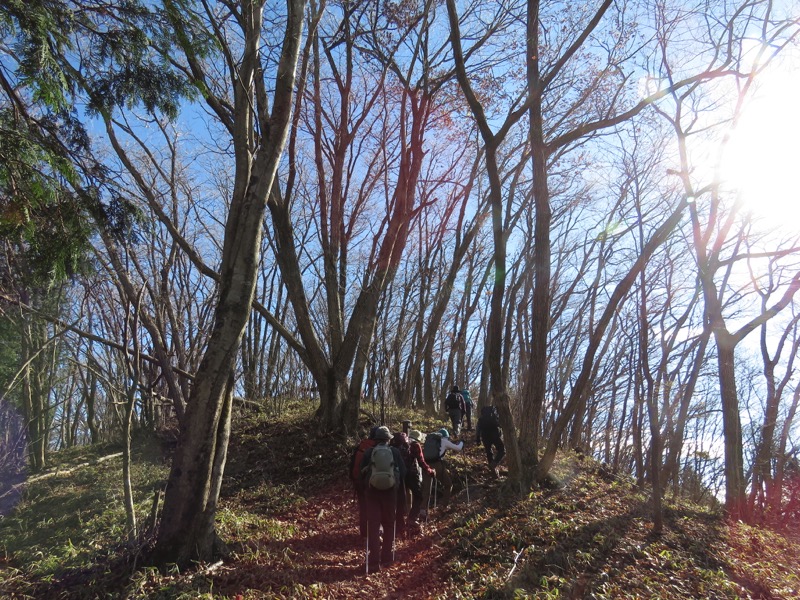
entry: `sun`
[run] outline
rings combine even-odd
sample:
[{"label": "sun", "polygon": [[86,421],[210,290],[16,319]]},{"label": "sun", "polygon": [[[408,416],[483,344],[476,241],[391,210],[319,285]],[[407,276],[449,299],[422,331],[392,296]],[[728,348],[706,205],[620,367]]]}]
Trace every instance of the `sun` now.
[{"label": "sun", "polygon": [[793,227],[800,233],[800,109],[800,61],[792,61],[794,68],[787,68],[786,63],[764,74],[753,96],[744,108],[724,155],[721,174],[725,184],[740,193],[746,210],[771,227]]}]

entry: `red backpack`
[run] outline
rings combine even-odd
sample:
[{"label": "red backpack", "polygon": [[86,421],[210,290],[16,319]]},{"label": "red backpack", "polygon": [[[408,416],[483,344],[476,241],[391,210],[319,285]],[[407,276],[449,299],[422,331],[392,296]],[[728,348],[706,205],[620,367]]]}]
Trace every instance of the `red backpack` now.
[{"label": "red backpack", "polygon": [[361,465],[364,454],[368,448],[373,448],[377,445],[377,441],[373,439],[363,439],[354,451],[351,461],[351,471],[350,476],[353,481],[357,482],[361,480]]}]

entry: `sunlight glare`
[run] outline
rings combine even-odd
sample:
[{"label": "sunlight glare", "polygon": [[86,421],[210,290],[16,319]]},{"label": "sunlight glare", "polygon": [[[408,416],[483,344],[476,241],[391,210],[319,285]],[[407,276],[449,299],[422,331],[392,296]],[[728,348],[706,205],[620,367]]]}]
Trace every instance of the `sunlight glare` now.
[{"label": "sunlight glare", "polygon": [[722,176],[726,183],[741,192],[746,209],[772,227],[786,225],[800,230],[800,167],[798,160],[798,141],[800,137],[800,112],[797,107],[800,96],[800,67],[792,70],[783,69],[766,74],[760,88],[743,111],[740,123],[733,135],[723,161]]}]

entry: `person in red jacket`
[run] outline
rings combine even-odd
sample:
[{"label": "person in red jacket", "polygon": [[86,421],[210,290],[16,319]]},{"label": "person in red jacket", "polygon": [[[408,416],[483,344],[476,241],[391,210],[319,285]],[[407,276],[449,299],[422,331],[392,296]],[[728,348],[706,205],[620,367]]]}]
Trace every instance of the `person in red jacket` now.
[{"label": "person in red jacket", "polygon": [[380,571],[382,567],[387,567],[394,562],[394,544],[396,537],[398,494],[406,475],[406,467],[398,448],[387,445],[393,436],[387,426],[380,426],[373,435],[378,445],[365,451],[361,464],[361,471],[364,478],[368,536],[366,570],[368,574]]},{"label": "person in red jacket", "polygon": [[428,477],[433,478],[436,476],[435,470],[426,462],[423,454],[422,445],[424,442],[424,436],[419,430],[411,430],[408,435],[409,441],[409,451],[415,464],[415,468],[408,470],[406,478],[406,486],[411,491],[412,497],[412,504],[407,519],[408,527],[419,527],[419,518],[423,503],[422,480],[423,471]]},{"label": "person in red jacket", "polygon": [[355,449],[351,455],[350,466],[350,477],[353,483],[355,493],[357,500],[359,515],[359,527],[361,538],[367,538],[367,516],[366,511],[365,488],[361,472],[361,462],[365,453],[368,449],[373,448],[377,445],[377,441],[374,436],[379,427],[375,426],[370,429],[368,438],[363,439]]}]

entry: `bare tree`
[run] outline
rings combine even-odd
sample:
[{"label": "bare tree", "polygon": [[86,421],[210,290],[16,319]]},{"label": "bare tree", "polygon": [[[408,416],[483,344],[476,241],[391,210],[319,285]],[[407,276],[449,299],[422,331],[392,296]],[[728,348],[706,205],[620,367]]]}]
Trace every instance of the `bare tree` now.
[{"label": "bare tree", "polygon": [[[777,333],[777,341],[773,341],[769,327],[773,323],[763,323],[760,328],[760,347],[765,387],[764,412],[753,460],[752,478],[748,504],[748,511],[756,517],[769,513],[775,514],[780,510],[783,481],[775,476],[783,471],[783,465],[785,457],[776,452],[780,444],[776,434],[780,420],[780,409],[794,375],[794,367],[800,343],[797,337],[797,328],[800,316],[794,315]],[[759,290],[762,311],[767,310],[769,290]],[[774,351],[769,350],[774,344]],[[784,357],[784,351],[789,353]]]},{"label": "bare tree", "polygon": [[[735,266],[749,255],[741,249],[747,236],[748,223],[742,219],[741,199],[729,193],[717,172],[710,183],[696,182],[691,175],[692,167],[689,149],[690,140],[698,134],[696,113],[690,107],[703,105],[698,99],[696,86],[692,86],[684,92],[673,94],[674,113],[668,117],[675,129],[679,144],[681,176],[692,222],[693,248],[696,258],[707,323],[716,345],[725,447],[726,510],[733,518],[747,518],[747,514],[741,420],[735,368],[735,348],[751,333],[778,314],[789,305],[800,286],[800,274],[785,277],[774,289],[783,289],[782,296],[769,307],[764,307],[733,331],[729,329],[726,309],[727,295],[738,287],[734,273]],[[757,76],[798,33],[795,22],[789,21],[773,23],[768,20],[771,2],[764,7],[751,7],[764,24],[762,34],[764,43],[754,59],[750,70],[742,75],[741,83],[734,91],[736,100],[729,116],[731,128],[735,128],[744,102],[751,90]],[[739,53],[728,60],[743,59],[744,49],[737,44],[733,19],[719,44]],[[796,250],[791,247],[782,250],[765,252],[764,256],[778,255],[791,256]],[[720,140],[720,156],[730,138],[729,128]],[[763,17],[759,10],[767,11]]]},{"label": "bare tree", "polygon": [[[215,513],[226,457],[229,436],[235,360],[254,296],[265,206],[275,181],[290,122],[291,101],[295,86],[295,70],[302,40],[304,0],[289,0],[286,5],[285,28],[276,71],[274,95],[269,99],[263,77],[268,70],[263,64],[260,46],[264,31],[262,3],[244,2],[240,12],[229,15],[240,24],[243,43],[240,59],[228,63],[234,67],[233,111],[229,113],[236,157],[236,175],[230,209],[227,216],[219,276],[218,299],[211,336],[193,386],[181,426],[181,436],[170,473],[156,549],[157,561],[184,564],[192,560],[209,560],[215,550],[220,550],[214,524]],[[183,31],[190,68],[196,68],[188,37]],[[223,108],[213,103],[222,99],[208,96],[212,108]]]}]

